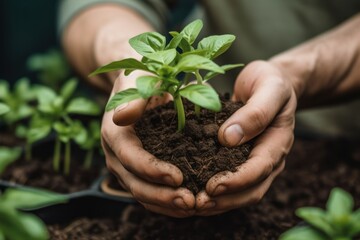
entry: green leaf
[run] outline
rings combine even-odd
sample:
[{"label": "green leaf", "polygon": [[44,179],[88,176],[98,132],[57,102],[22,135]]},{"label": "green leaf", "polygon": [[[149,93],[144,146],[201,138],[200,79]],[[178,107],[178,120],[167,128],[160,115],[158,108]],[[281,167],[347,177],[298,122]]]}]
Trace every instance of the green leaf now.
[{"label": "green leaf", "polygon": [[138,77],[136,81],[136,85],[138,92],[142,97],[143,98],[148,98],[159,93],[158,84],[158,83],[162,80],[155,76],[140,76],[142,77]]},{"label": "green leaf", "polygon": [[359,209],[352,213],[351,218],[349,230],[349,236],[355,236],[359,234],[360,234],[360,209]]},{"label": "green leaf", "polygon": [[347,218],[352,212],[354,206],[354,202],[352,197],[350,194],[343,190],[339,188],[334,188],[331,192],[326,206],[328,214],[330,214],[331,218],[336,218],[338,222],[342,220],[341,219]]},{"label": "green leaf", "polygon": [[0,173],[2,173],[6,168],[9,164],[15,161],[20,158],[21,153],[21,149],[17,147],[13,148],[5,147],[0,146]]},{"label": "green leaf", "polygon": [[[225,72],[232,69],[239,67],[243,67],[245,65],[243,64],[227,64],[229,65],[225,65],[221,66],[221,67],[224,71]],[[210,71],[210,72],[206,74],[203,81],[205,82],[220,74],[221,73],[215,72]]]},{"label": "green leaf", "polygon": [[0,230],[0,240],[6,240],[5,237],[4,233],[1,231],[1,227]]},{"label": "green leaf", "polygon": [[154,32],[147,32],[136,36],[130,39],[129,42],[133,49],[135,49],[140,55],[144,56],[147,54],[152,53],[166,49],[165,48],[166,40],[165,36],[161,35],[160,33]]},{"label": "green leaf", "polygon": [[141,94],[139,93],[137,89],[133,88],[130,88],[123,91],[116,93],[109,101],[106,106],[106,111],[109,111],[124,103],[126,103],[136,99],[142,98]]},{"label": "green leaf", "polygon": [[165,49],[176,49],[179,45],[183,38],[183,36],[176,32],[171,32],[174,34],[172,38],[168,44]]},{"label": "green leaf", "polygon": [[224,35],[217,35],[211,36],[204,38],[200,41],[198,45],[198,49],[202,49],[207,50],[207,54],[206,57],[213,59],[217,57],[228,50],[232,44],[235,39],[235,35],[226,34]]},{"label": "green leaf", "polygon": [[21,189],[9,188],[4,193],[1,198],[1,203],[5,203],[9,206],[19,209],[28,209],[46,206],[59,203],[64,203],[67,201],[67,197],[63,195],[43,190],[33,189],[32,190],[26,189],[28,190]]},{"label": "green leaf", "polygon": [[47,87],[43,86],[37,86],[35,91],[36,91],[37,98],[39,103],[38,108],[40,111],[48,113],[52,113],[54,109],[53,110],[52,102],[57,98],[57,94],[51,89]]},{"label": "green leaf", "polygon": [[284,233],[280,236],[279,240],[328,240],[328,237],[324,235],[320,232],[313,228],[311,227],[306,226],[302,227],[296,227],[289,230]]},{"label": "green leaf", "polygon": [[198,70],[201,69],[207,70],[219,73],[224,73],[224,70],[210,59],[197,55],[186,55],[185,57],[181,58],[178,64],[177,65],[178,72],[182,71],[189,72],[193,72]]},{"label": "green leaf", "polygon": [[9,96],[10,92],[10,87],[8,82],[4,80],[0,80],[0,99],[5,99]]},{"label": "green leaf", "polygon": [[221,103],[218,95],[214,89],[206,85],[202,85],[194,84],[193,85],[189,85],[184,88],[180,90],[180,95],[185,98],[186,98],[195,104],[199,106],[216,112],[221,110]]},{"label": "green leaf", "polygon": [[203,25],[202,21],[198,19],[190,23],[186,26],[183,29],[180,33],[183,37],[190,45],[194,43],[201,30],[203,26]]},{"label": "green leaf", "polygon": [[31,144],[42,139],[46,137],[50,134],[51,130],[51,125],[48,124],[46,125],[34,127],[31,127],[27,133],[27,135],[26,137],[28,142]]},{"label": "green leaf", "polygon": [[22,239],[31,240],[45,240],[49,238],[45,224],[41,220],[34,216],[29,214],[22,213],[7,205],[2,203],[0,206],[0,228],[3,233],[6,237],[6,239],[13,240],[24,240]]},{"label": "green leaf", "polygon": [[97,69],[89,75],[90,77],[99,74],[113,71],[122,70],[122,69],[127,71],[140,70],[148,71],[152,72],[147,68],[148,67],[141,62],[133,58],[129,58],[118,61],[115,61],[108,64]]},{"label": "green leaf", "polygon": [[175,58],[177,54],[176,50],[174,49],[167,49],[169,50],[160,51],[152,53],[146,54],[144,56],[149,59],[165,64],[170,64]]},{"label": "green leaf", "polygon": [[0,103],[0,115],[6,114],[6,113],[10,111],[10,110],[9,106],[3,103]]},{"label": "green leaf", "polygon": [[28,78],[24,77],[22,78],[21,78],[17,81],[16,82],[14,86],[14,94],[21,99],[27,100],[31,100],[35,98],[35,94],[32,91],[30,87],[30,81]]},{"label": "green leaf", "polygon": [[316,228],[317,228],[324,232],[330,236],[334,235],[334,230],[328,220],[326,212],[322,209],[313,207],[304,207],[296,210],[296,215],[301,218],[305,220],[308,223]]},{"label": "green leaf", "polygon": [[91,115],[95,115],[95,116],[100,114],[100,107],[94,102],[88,99],[81,97],[71,100],[66,108],[66,112],[70,114],[74,114]]},{"label": "green leaf", "polygon": [[78,84],[78,80],[75,78],[71,78],[73,79],[68,80],[61,89],[60,92],[60,96],[66,101],[71,98],[71,97],[74,93],[76,89]]}]

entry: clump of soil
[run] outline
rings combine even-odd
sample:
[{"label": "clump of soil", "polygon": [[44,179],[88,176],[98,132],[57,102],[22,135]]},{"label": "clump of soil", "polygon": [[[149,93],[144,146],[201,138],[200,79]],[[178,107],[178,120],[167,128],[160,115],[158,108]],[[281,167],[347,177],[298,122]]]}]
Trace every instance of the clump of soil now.
[{"label": "clump of soil", "polygon": [[220,172],[227,171],[236,171],[237,167],[246,161],[252,147],[250,143],[244,144],[235,148],[228,148],[221,145],[217,138],[219,126],[230,116],[244,104],[232,102],[226,99],[222,103],[222,111],[217,113],[203,109],[199,117],[195,115],[193,104],[187,101],[184,102],[186,117],[186,125],[183,132],[177,132],[177,116],[172,102],[158,107],[145,113],[141,120],[135,125],[135,129],[144,146],[144,149],[151,153],[159,159],[169,162],[177,166],[182,172],[184,176],[184,180],[182,186],[188,188],[195,194],[204,189],[206,184],[211,177]]},{"label": "clump of soil", "polygon": [[176,219],[149,212],[139,205],[128,205],[117,218],[92,219],[82,218],[65,225],[53,225],[48,227],[52,239],[61,240],[65,239],[94,240],[141,239],[176,240],[193,239],[191,240],[224,239],[229,240],[233,239],[250,240],[276,240],[284,231],[302,222],[293,214],[297,208],[305,206],[315,206],[324,208],[331,189],[335,187],[340,187],[347,191],[355,198],[355,209],[360,208],[360,186],[358,182],[360,178],[360,142],[350,144],[345,141],[296,140],[292,150],[286,161],[287,165],[285,169],[277,178],[261,202],[255,205],[234,210],[224,214],[210,217],[194,217],[183,219]]}]

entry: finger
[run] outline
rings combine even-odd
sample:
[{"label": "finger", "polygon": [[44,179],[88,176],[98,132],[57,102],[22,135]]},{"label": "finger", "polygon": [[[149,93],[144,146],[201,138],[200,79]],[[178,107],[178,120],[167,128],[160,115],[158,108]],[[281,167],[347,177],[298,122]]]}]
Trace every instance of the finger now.
[{"label": "finger", "polygon": [[116,156],[111,154],[112,153],[107,152],[106,155],[107,164],[109,165],[109,169],[117,178],[121,180],[121,185],[133,195],[133,197],[144,204],[153,205],[164,208],[177,209],[188,210],[194,208],[195,203],[195,199],[193,194],[187,189],[183,188],[179,188],[175,189],[170,187],[150,183],[136,176],[130,172],[125,169],[117,159]]},{"label": "finger", "polygon": [[256,141],[247,161],[238,167],[236,172],[232,172],[220,173],[211,178],[206,185],[206,192],[211,196],[217,196],[221,194],[234,192],[243,190],[266,179],[279,165],[281,165],[292,146],[294,138],[292,127],[291,125],[286,128],[269,127]]},{"label": "finger", "polygon": [[260,62],[254,62],[242,71],[236,82],[235,89],[235,99],[240,100],[246,104],[237,111],[220,127],[218,137],[221,144],[231,147],[239,145],[258,135],[272,122],[275,117],[289,100],[291,96],[291,89],[286,82],[281,78],[279,73],[267,64]]},{"label": "finger", "polygon": [[218,197],[212,198],[203,192],[201,196],[199,195],[196,200],[196,206],[197,210],[196,215],[205,216],[215,215],[226,212],[230,210],[243,207],[254,204],[259,203],[265,194],[268,190],[276,176],[279,175],[285,166],[285,161],[283,161],[282,164],[263,181],[252,187],[243,191],[233,194],[222,195]]},{"label": "finger", "polygon": [[164,184],[172,186],[179,186],[183,180],[183,176],[180,170],[174,165],[158,159],[154,156],[143,149],[141,141],[137,137],[135,132],[132,126],[122,127],[116,126],[111,119],[111,113],[105,113],[103,118],[102,133],[103,147],[106,152],[111,152],[115,159],[121,163],[127,170],[138,176],[140,176],[144,179],[151,182],[156,183]]}]

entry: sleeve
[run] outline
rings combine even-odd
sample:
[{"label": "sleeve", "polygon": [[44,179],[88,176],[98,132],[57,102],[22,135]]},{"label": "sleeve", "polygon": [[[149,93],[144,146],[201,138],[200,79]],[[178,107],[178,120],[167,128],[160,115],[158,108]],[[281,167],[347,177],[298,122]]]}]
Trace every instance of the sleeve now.
[{"label": "sleeve", "polygon": [[134,10],[144,17],[157,31],[164,32],[168,21],[170,16],[168,9],[164,1],[158,0],[62,0],[60,2],[58,16],[58,32],[60,35],[70,21],[75,16],[80,12],[88,8],[97,4],[111,3],[115,4],[119,4],[130,8]]}]

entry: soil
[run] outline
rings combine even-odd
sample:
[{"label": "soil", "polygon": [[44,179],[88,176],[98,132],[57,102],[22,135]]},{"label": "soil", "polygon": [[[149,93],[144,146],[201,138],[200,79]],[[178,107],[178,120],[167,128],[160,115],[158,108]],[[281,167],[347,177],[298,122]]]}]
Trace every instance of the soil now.
[{"label": "soil", "polygon": [[51,235],[51,239],[63,240],[67,239],[102,240],[110,239],[114,240],[121,239],[164,239],[168,240],[175,239],[218,239],[267,240],[278,239],[279,235],[291,227],[302,222],[294,214],[295,209],[304,206],[315,206],[324,208],[331,189],[335,187],[340,187],[352,194],[355,200],[355,208],[360,208],[360,187],[358,183],[360,178],[360,142],[349,142],[341,140],[301,140],[297,139],[294,144],[293,148],[287,159],[287,165],[284,171],[278,176],[261,202],[256,205],[234,210],[221,215],[209,217],[195,217],[184,219],[176,219],[152,213],[135,204],[129,204],[118,218],[94,219],[85,218],[77,219],[67,225],[53,225],[48,227]]},{"label": "soil", "polygon": [[54,172],[51,157],[35,156],[34,158],[28,161],[23,158],[10,164],[0,176],[0,179],[19,184],[27,186],[40,188],[60,193],[70,193],[88,189],[100,174],[102,167],[92,167],[89,169],[85,169],[82,165],[82,161],[79,161],[79,158],[73,157],[71,164],[71,170],[69,175],[62,174],[62,168],[59,173]]},{"label": "soil", "polygon": [[194,110],[194,105],[188,101],[184,101],[184,105],[186,114],[186,123],[184,131],[181,132],[177,131],[177,116],[174,108],[173,101],[167,104],[146,112],[139,122],[135,125],[135,129],[145,149],[159,159],[169,162],[177,166],[182,171],[184,178],[182,186],[188,188],[195,194],[204,189],[206,184],[211,177],[220,172],[227,171],[236,171],[236,167],[245,162],[252,148],[251,142],[235,148],[228,148],[223,146],[219,143],[217,138],[219,126],[244,104],[231,102],[226,96],[222,101],[222,111],[217,113],[202,109],[200,116],[196,116]]}]

